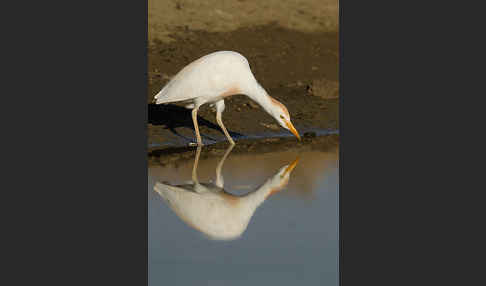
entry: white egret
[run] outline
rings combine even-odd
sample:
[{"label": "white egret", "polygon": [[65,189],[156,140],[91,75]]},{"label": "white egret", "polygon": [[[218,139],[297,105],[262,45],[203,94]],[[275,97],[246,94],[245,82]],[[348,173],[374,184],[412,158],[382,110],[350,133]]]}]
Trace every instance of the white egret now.
[{"label": "white egret", "polygon": [[235,144],[224,125],[222,121],[222,113],[225,108],[224,99],[232,95],[239,94],[245,94],[251,99],[255,101],[268,113],[284,128],[290,130],[300,141],[300,137],[290,120],[290,115],[286,107],[280,102],[268,95],[264,88],[259,84],[252,73],[247,59],[239,53],[231,51],[218,51],[202,57],[194,61],[185,67],[170,80],[155,97],[157,104],[161,104],[175,102],[186,102],[186,108],[192,109],[192,117],[197,139],[197,145],[203,145],[199,131],[197,119],[197,113],[200,106],[207,103],[215,104],[216,108],[216,119],[218,124],[231,144]]},{"label": "white egret", "polygon": [[180,185],[173,185],[157,182],[153,188],[167,203],[172,210],[186,223],[193,228],[203,233],[212,239],[221,240],[230,240],[238,238],[246,229],[255,211],[268,197],[284,188],[288,183],[290,174],[297,164],[298,159],[288,165],[284,166],[273,176],[257,189],[249,193],[242,196],[233,195],[223,190],[224,182],[221,172],[222,166],[234,145],[230,146],[216,168],[216,180],[214,184],[210,184],[200,183],[197,178],[197,168],[201,147],[198,147],[193,168],[192,181],[190,184]]}]

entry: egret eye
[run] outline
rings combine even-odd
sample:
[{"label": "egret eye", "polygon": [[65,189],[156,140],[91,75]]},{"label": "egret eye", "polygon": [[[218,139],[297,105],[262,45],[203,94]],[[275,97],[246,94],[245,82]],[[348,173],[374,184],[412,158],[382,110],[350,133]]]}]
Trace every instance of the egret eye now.
[{"label": "egret eye", "polygon": [[284,119],[284,116],[282,115],[279,116],[281,117],[279,118]]}]

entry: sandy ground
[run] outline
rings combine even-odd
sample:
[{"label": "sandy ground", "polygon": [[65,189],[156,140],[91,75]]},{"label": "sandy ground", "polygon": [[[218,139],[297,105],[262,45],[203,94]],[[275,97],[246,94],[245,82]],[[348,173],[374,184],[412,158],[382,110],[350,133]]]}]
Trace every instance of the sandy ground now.
[{"label": "sandy ground", "polygon": [[[246,56],[249,61],[256,78],[271,95],[286,105],[291,115],[292,121],[301,134],[312,129],[337,130],[339,118],[338,107],[338,59],[338,4],[336,0],[284,1],[272,0],[262,1],[238,0],[226,1],[199,1],[191,0],[183,1],[149,0],[148,92],[147,101],[149,108],[148,123],[149,150],[179,147],[185,146],[194,139],[194,135],[190,111],[182,108],[178,104],[164,105],[152,105],[153,97],[179,70],[192,61],[206,54],[219,50],[235,50]],[[226,100],[226,108],[222,119],[232,135],[241,139],[254,134],[286,134],[284,130],[278,127],[273,119],[244,95],[236,95]],[[200,130],[204,140],[223,140],[224,136],[217,125],[214,111],[208,106],[203,106],[199,113]]]},{"label": "sandy ground", "polygon": [[179,28],[212,32],[229,32],[244,27],[265,25],[273,22],[287,29],[304,32],[314,32],[319,31],[338,32],[338,0],[309,0],[305,1],[299,0],[209,0],[202,1],[198,0],[148,0],[149,40],[159,39],[166,42],[175,40],[171,35]]}]

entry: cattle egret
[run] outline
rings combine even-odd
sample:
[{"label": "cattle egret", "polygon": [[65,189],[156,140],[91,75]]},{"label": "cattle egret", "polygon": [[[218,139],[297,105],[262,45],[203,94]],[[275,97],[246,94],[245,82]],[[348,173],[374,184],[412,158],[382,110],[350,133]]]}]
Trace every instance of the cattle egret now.
[{"label": "cattle egret", "polygon": [[254,191],[242,196],[233,195],[223,190],[224,182],[221,172],[222,166],[233,146],[231,144],[216,169],[216,182],[212,184],[199,183],[196,172],[201,146],[198,147],[193,169],[193,180],[191,184],[179,185],[173,185],[157,182],[153,188],[167,203],[172,210],[188,225],[215,240],[232,240],[238,238],[246,229],[252,216],[257,208],[271,195],[283,189],[288,183],[290,174],[297,164],[298,159],[288,165],[284,166],[273,176],[268,179],[264,184]]},{"label": "cattle egret", "polygon": [[192,117],[197,139],[197,145],[202,146],[202,142],[198,127],[197,114],[199,107],[204,104],[209,103],[216,106],[216,119],[218,124],[231,144],[235,144],[224,125],[222,121],[222,113],[225,108],[224,99],[232,95],[239,94],[245,94],[251,99],[255,101],[283,127],[291,132],[300,140],[300,137],[290,120],[290,116],[286,107],[280,102],[268,95],[264,88],[259,84],[252,73],[247,59],[239,53],[231,51],[218,51],[202,57],[194,61],[185,67],[170,80],[155,97],[156,104],[160,104],[176,102],[186,102],[186,108],[192,109]]}]

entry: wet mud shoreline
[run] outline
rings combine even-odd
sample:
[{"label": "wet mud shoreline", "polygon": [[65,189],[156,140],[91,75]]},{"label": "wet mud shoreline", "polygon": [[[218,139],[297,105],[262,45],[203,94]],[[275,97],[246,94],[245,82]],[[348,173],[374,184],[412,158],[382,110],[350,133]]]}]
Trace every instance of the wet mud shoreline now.
[{"label": "wet mud shoreline", "polygon": [[[238,141],[230,153],[235,154],[245,153],[260,154],[293,150],[297,152],[312,151],[321,151],[325,152],[335,150],[339,147],[339,135],[336,134],[324,136],[315,136],[311,131],[304,136],[300,142],[296,139],[291,137],[269,138],[259,140],[245,139]],[[175,164],[189,160],[194,158],[197,147],[190,147],[183,146],[171,148],[149,150],[148,155],[148,165],[159,165],[164,166],[168,164]],[[200,158],[202,159],[215,156],[222,156],[230,145],[226,141],[202,147]]]}]

